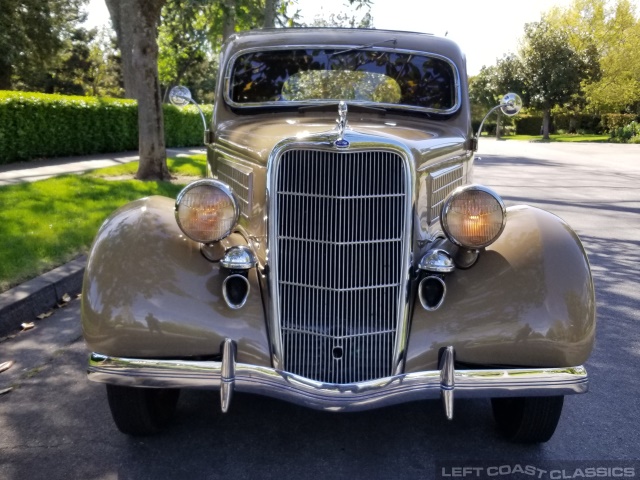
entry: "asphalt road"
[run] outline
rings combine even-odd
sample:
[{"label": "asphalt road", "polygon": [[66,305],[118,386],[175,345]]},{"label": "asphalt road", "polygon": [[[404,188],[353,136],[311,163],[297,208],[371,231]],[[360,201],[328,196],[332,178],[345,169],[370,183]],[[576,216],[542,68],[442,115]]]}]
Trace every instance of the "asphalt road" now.
[{"label": "asphalt road", "polygon": [[[341,415],[313,411],[266,398],[236,394],[229,413],[220,415],[218,392],[183,391],[175,424],[163,435],[134,440],[119,433],[111,421],[103,386],[87,382],[85,375],[87,352],[81,339],[79,325],[79,301],[75,300],[27,332],[0,343],[0,361],[16,359],[16,366],[0,374],[0,388],[14,384],[12,392],[0,396],[0,479],[93,479],[228,478],[241,479],[360,478],[434,479],[438,462],[448,462],[449,466],[479,465],[532,465],[539,468],[631,465],[623,462],[635,460],[635,477],[640,476],[640,327],[640,215],[640,146],[616,145],[531,144],[516,142],[498,142],[482,139],[475,172],[475,181],[491,186],[504,196],[507,204],[531,203],[559,215],[575,228],[586,245],[595,277],[599,318],[596,349],[586,366],[591,376],[590,393],[566,398],[561,424],[549,443],[539,446],[511,445],[495,433],[488,400],[457,400],[454,420],[447,422],[439,401],[413,403],[375,411]],[[541,474],[524,478],[550,478]]]}]

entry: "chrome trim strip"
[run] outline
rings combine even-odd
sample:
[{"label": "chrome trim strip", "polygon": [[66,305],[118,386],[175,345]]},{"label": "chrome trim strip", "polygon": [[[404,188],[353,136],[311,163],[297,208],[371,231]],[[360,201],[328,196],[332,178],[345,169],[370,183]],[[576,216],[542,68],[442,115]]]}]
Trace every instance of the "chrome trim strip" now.
[{"label": "chrome trim strip", "polygon": [[[234,389],[239,392],[253,393],[280,399],[315,409],[333,411],[357,411],[383,407],[411,401],[440,398],[443,386],[452,388],[458,398],[483,397],[545,396],[586,393],[588,389],[588,376],[585,367],[464,370],[453,370],[453,377],[450,381],[451,368],[445,373],[441,370],[408,373],[366,382],[351,384],[323,384],[276,369],[241,363],[235,364]],[[156,388],[197,388],[218,390],[227,377],[223,375],[222,362],[210,361],[160,360],[110,357],[94,353],[90,357],[88,372],[90,381],[130,386]]]},{"label": "chrome trim strip", "polygon": [[426,51],[377,47],[363,48],[359,45],[329,45],[306,44],[302,45],[275,46],[271,47],[254,47],[241,50],[234,54],[227,63],[223,81],[224,85],[223,92],[225,103],[234,108],[279,107],[287,107],[336,104],[336,99],[308,101],[291,101],[287,102],[277,101],[257,103],[237,103],[232,100],[230,95],[232,70],[238,57],[253,52],[305,49],[343,49],[367,51],[380,51],[413,55],[419,55],[441,60],[448,64],[453,69],[454,83],[454,105],[449,109],[443,110],[425,107],[412,106],[400,104],[394,104],[349,100],[349,104],[396,109],[406,111],[415,111],[448,115],[457,112],[462,104],[462,98],[460,72],[457,65],[449,58],[443,55]]}]

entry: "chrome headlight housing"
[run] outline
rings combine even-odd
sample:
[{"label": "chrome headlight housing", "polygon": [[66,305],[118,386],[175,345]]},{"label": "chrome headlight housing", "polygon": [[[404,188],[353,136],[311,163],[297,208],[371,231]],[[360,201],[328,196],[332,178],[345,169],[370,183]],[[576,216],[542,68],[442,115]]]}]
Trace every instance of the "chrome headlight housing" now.
[{"label": "chrome headlight housing", "polygon": [[175,215],[178,225],[186,236],[197,242],[208,244],[218,241],[228,236],[236,225],[239,215],[239,207],[231,189],[225,184],[217,180],[209,179],[203,179],[189,184],[178,194],[175,206]]},{"label": "chrome headlight housing", "polygon": [[467,185],[456,189],[446,198],[441,215],[441,222],[443,230],[449,240],[455,244],[470,249],[480,249],[493,243],[500,235],[504,229],[506,222],[506,208],[501,198],[492,190],[486,187],[478,185]]}]

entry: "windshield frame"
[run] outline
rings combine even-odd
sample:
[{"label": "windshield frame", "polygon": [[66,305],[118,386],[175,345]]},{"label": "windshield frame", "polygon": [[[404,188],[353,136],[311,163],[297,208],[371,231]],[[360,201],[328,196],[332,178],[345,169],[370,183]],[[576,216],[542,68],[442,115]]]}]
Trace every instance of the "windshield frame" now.
[{"label": "windshield frame", "polygon": [[245,102],[239,103],[232,100],[231,93],[231,79],[236,61],[241,56],[257,52],[296,50],[305,49],[363,51],[385,52],[429,57],[443,61],[451,67],[454,81],[453,90],[454,98],[453,107],[446,109],[441,109],[402,104],[386,103],[358,100],[348,100],[349,104],[378,108],[443,115],[450,115],[455,113],[460,109],[462,100],[460,72],[455,62],[443,55],[430,52],[395,48],[391,47],[373,47],[350,44],[302,44],[294,45],[249,48],[238,51],[228,61],[225,68],[223,94],[225,103],[234,109],[245,110],[245,109],[268,108],[289,109],[307,106],[330,105],[336,105],[336,99],[320,99],[291,101]]}]

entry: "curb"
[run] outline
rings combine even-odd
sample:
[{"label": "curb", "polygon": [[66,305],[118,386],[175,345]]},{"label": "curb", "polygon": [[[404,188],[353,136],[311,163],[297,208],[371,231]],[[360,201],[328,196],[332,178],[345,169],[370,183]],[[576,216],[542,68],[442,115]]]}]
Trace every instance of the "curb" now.
[{"label": "curb", "polygon": [[80,292],[87,258],[83,255],[62,266],[0,294],[0,337],[14,333],[20,329],[23,322],[32,322],[36,320],[36,316],[41,314],[56,306],[65,293],[75,294]]}]

